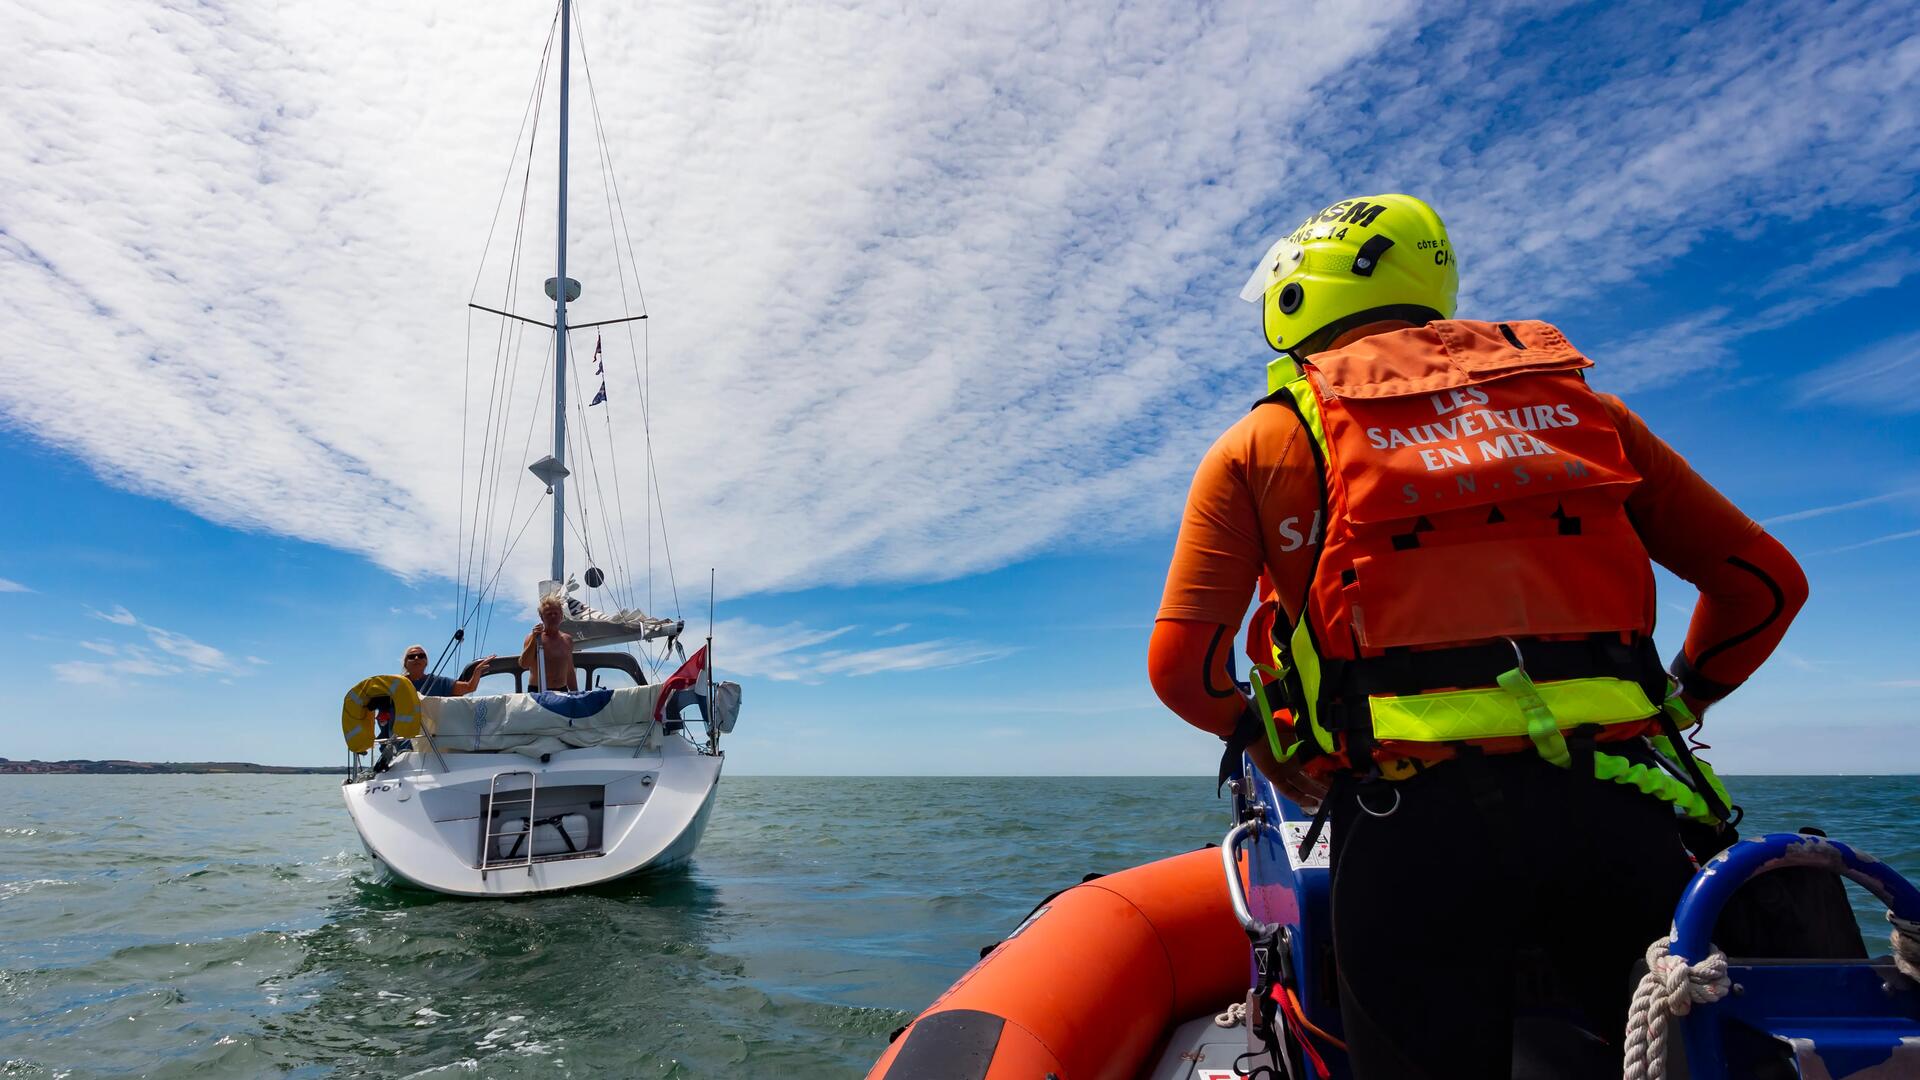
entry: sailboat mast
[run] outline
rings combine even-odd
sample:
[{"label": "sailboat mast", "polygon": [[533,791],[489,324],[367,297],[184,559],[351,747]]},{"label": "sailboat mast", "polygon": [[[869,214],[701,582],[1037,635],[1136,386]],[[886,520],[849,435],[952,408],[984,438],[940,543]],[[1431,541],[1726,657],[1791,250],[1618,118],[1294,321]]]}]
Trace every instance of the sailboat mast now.
[{"label": "sailboat mast", "polygon": [[553,511],[553,532],[550,579],[564,587],[564,492],[566,441],[567,308],[569,285],[567,274],[567,213],[569,122],[570,0],[561,0],[561,46],[558,153],[558,222],[556,279],[553,293],[556,303],[554,349],[554,430],[552,456],[561,467],[559,476],[552,485]]}]

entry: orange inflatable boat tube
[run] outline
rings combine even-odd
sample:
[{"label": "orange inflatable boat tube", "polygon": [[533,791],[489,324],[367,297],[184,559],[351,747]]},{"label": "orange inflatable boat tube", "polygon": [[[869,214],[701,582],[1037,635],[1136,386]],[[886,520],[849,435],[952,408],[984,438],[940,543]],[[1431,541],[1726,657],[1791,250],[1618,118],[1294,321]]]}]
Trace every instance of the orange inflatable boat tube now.
[{"label": "orange inflatable boat tube", "polygon": [[1250,946],[1231,912],[1218,850],[1209,848],[1157,861],[1078,885],[1051,899],[936,1000],[897,1037],[867,1076],[876,1080],[1131,1080],[1153,1064],[1175,1025],[1244,999],[1250,982]]}]

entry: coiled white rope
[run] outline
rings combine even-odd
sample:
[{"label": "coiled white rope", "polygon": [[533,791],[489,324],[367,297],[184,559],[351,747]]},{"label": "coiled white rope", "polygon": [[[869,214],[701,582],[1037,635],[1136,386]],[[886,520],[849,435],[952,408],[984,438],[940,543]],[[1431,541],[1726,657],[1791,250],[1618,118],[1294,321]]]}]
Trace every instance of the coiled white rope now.
[{"label": "coiled white rope", "polygon": [[1670,953],[1673,938],[1668,935],[1651,944],[1646,954],[1648,970],[1635,990],[1628,1015],[1623,1074],[1626,1080],[1663,1080],[1667,1062],[1667,1034],[1670,1017],[1687,1015],[1695,1004],[1718,1002],[1731,991],[1727,957],[1717,949],[1694,965]]},{"label": "coiled white rope", "polygon": [[1246,1014],[1246,1004],[1242,1002],[1234,1002],[1224,1011],[1216,1015],[1214,1019],[1216,1026],[1223,1028],[1231,1028],[1239,1025],[1244,1021]]}]

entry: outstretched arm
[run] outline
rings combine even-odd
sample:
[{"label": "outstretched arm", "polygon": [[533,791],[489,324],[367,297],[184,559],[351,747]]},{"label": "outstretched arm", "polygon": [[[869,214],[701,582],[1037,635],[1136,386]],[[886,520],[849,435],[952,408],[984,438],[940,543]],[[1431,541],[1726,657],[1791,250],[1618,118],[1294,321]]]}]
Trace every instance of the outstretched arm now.
[{"label": "outstretched arm", "polygon": [[474,667],[470,676],[464,680],[456,680],[453,685],[453,696],[465,696],[473,691],[481,679],[488,673],[493,657],[489,656],[478,662]]}]

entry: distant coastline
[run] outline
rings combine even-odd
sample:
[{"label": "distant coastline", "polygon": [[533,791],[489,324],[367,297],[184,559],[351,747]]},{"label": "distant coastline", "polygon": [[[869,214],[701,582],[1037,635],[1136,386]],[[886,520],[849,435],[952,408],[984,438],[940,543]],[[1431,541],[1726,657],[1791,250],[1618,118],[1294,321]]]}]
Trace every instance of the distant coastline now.
[{"label": "distant coastline", "polygon": [[74,759],[55,761],[22,761],[0,758],[0,775],[195,774],[343,774],[347,770],[343,766],[307,767],[263,765],[249,762],[146,762],[117,759],[102,760]]}]

